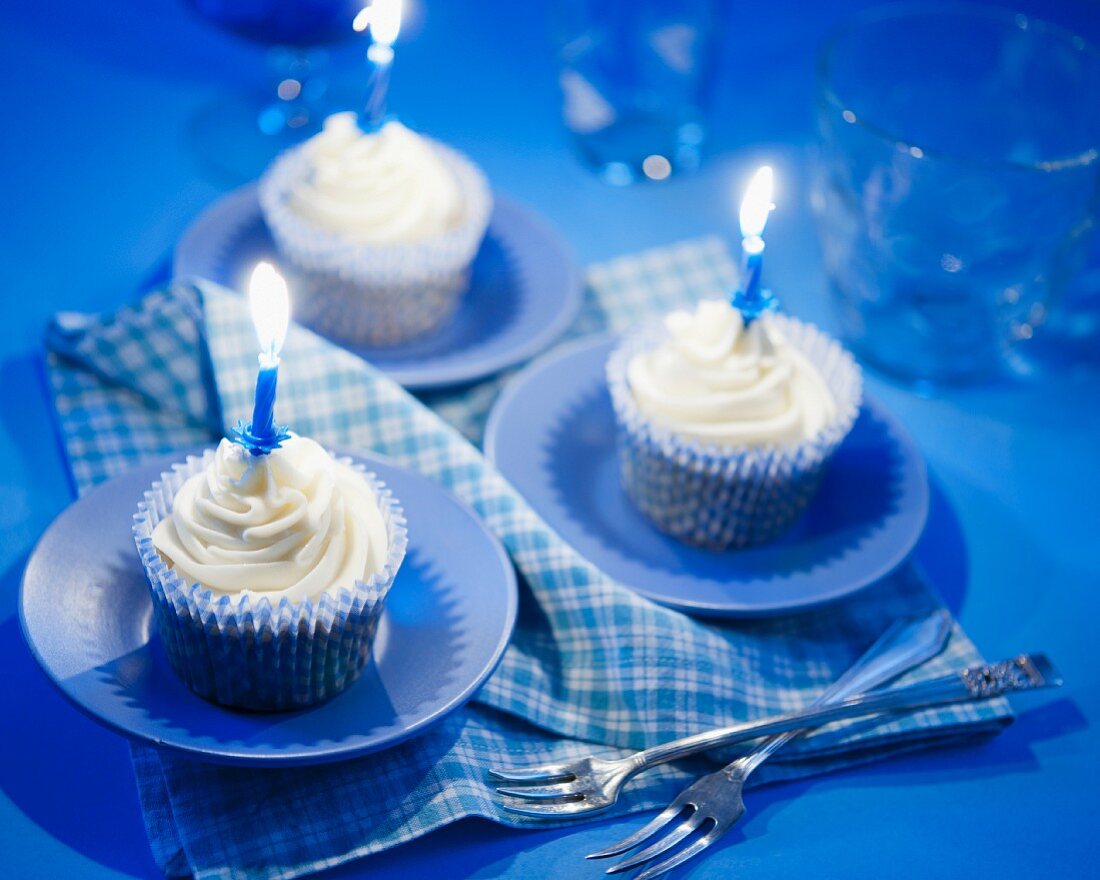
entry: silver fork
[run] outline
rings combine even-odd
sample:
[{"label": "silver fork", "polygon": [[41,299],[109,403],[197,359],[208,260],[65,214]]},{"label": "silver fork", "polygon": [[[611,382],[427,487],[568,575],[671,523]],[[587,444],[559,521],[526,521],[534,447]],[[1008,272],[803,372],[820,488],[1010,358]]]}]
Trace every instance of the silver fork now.
[{"label": "silver fork", "polygon": [[[618,759],[611,760],[590,756],[571,762],[516,769],[490,769],[489,774],[497,780],[525,786],[520,788],[498,787],[497,792],[503,796],[502,806],[511,811],[530,816],[560,818],[606,809],[615,803],[624,784],[642,770],[690,755],[776,732],[766,729],[755,730],[768,721],[709,731],[664,744]],[[925,618],[895,622],[819,700],[858,692],[889,680],[935,656],[943,649],[950,635],[952,621],[946,611],[940,610]]]},{"label": "silver fork", "polygon": [[[650,880],[696,857],[724,835],[745,814],[742,792],[748,777],[778,749],[808,730],[794,730],[768,738],[757,750],[734,761],[722,769],[702,777],[682,792],[668,807],[641,829],[618,843],[589,855],[590,859],[621,855],[639,846],[686,812],[684,819],[665,836],[641,851],[609,868],[606,873],[612,874],[650,863],[634,880]],[[967,699],[982,699],[1014,692],[1061,685],[1060,677],[1045,655],[1023,655],[997,663],[965,669],[957,673],[896,690],[895,694],[906,691],[923,693],[922,701],[913,705],[930,705]],[[672,856],[653,865],[653,860],[700,830],[703,834]],[[853,704],[877,695],[865,695],[847,701]],[[891,695],[887,690],[880,697]]]},{"label": "silver fork", "polygon": [[851,697],[842,702],[710,731],[659,745],[614,761],[588,757],[569,763],[559,763],[513,771],[489,770],[498,780],[539,783],[525,788],[497,789],[505,796],[503,808],[537,818],[574,818],[602,810],[614,803],[624,779],[651,766],[710,749],[868,715],[916,709],[941,704],[981,700],[1010,693],[1060,685],[1062,679],[1044,654],[1023,654],[1009,660],[968,668],[906,687],[874,691]]}]

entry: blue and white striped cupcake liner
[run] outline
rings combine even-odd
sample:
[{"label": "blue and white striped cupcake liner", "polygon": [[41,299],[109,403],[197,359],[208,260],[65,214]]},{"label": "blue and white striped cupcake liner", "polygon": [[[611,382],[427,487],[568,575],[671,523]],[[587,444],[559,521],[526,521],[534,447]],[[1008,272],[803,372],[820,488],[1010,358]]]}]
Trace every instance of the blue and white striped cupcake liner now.
[{"label": "blue and white striped cupcake liner", "polygon": [[214,459],[213,449],[199,457],[191,456],[160,477],[145,494],[134,517],[133,535],[151,590],[156,625],[170,665],[194,693],[220,704],[250,710],[284,710],[312,705],[340,693],[358,678],[369,658],[384,602],[408,547],[404,513],[387,487],[351,459],[339,459],[362,474],[376,494],[386,527],[389,548],[384,566],[367,580],[328,590],[318,598],[294,602],[247,594],[238,597],[216,596],[200,583],[188,583],[166,564],[153,545],[152,534],[157,524],[171,512],[176,492],[188,478],[203,471]]},{"label": "blue and white striped cupcake liner", "polygon": [[309,157],[303,145],[284,152],[262,176],[259,187],[259,198],[265,221],[281,254],[294,294],[295,319],[333,340],[350,344],[394,345],[437,329],[453,316],[469,283],[471,266],[487,229],[492,208],[492,196],[487,179],[477,166],[462,154],[435,141],[429,143],[457,180],[464,208],[463,222],[454,229],[418,243],[379,245],[357,243],[331,231],[319,229],[288,207],[293,188],[309,171]]},{"label": "blue and white striped cupcake liner", "polygon": [[783,314],[767,317],[796,349],[800,350],[820,373],[837,404],[837,417],[815,437],[796,445],[728,448],[679,437],[669,428],[655,423],[640,411],[627,382],[627,366],[634,356],[659,344],[664,334],[663,326],[650,327],[624,340],[612,353],[607,364],[607,377],[617,424],[617,439],[623,488],[636,507],[660,530],[689,544],[718,549],[756,545],[779,535],[799,517],[814,496],[828,461],[850,431],[858,414],[862,396],[862,375],[852,356],[835,341],[814,327]]}]

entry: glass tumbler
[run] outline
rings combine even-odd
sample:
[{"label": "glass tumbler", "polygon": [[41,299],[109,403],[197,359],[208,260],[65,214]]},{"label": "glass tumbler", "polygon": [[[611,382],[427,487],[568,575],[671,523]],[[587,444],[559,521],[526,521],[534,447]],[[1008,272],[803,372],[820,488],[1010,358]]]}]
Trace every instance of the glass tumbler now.
[{"label": "glass tumbler", "polygon": [[729,0],[634,0],[628,3],[605,0],[560,0],[554,5],[561,59],[560,83],[563,95],[563,119],[581,159],[611,184],[624,185],[639,180],[662,180],[679,171],[697,167],[704,135],[703,110]]},{"label": "glass tumbler", "polygon": [[[318,132],[325,117],[365,100],[360,83],[367,76],[363,72],[350,89],[345,81],[338,89],[332,49],[339,43],[357,40],[365,46],[365,38],[353,29],[352,22],[368,0],[184,0],[185,5],[209,22],[248,41],[268,47],[269,90],[257,93],[226,90],[199,111],[191,126],[190,138],[203,163],[233,182],[253,179],[279,153]],[[363,71],[361,60],[354,69]]]},{"label": "glass tumbler", "polygon": [[937,383],[965,382],[989,377],[1005,369],[1026,370],[1026,347],[1081,267],[1087,255],[1100,201],[1100,53],[1078,36],[1028,17],[981,6],[905,5],[875,9],[857,18],[826,43],[819,60],[818,105],[819,142],[812,195],[829,280],[844,340],[867,363],[905,381]]}]

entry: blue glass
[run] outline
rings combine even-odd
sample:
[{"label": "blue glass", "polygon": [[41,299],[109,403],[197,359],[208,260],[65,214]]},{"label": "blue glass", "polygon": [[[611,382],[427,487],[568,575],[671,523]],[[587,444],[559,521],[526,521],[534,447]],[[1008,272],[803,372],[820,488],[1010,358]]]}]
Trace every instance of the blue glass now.
[{"label": "blue glass", "polygon": [[266,56],[270,88],[264,93],[224,93],[202,110],[192,123],[191,140],[206,165],[234,183],[254,178],[277,154],[316,133],[324,119],[335,111],[349,109],[366,98],[358,78],[352,87],[334,82],[329,45],[354,38],[366,39],[352,28],[352,21],[368,0],[184,0],[186,5],[219,27],[249,41],[271,46]]},{"label": "blue glass", "polygon": [[357,13],[367,4],[366,0],[186,0],[200,15],[241,36],[259,43],[307,47],[344,40],[354,35],[350,24]]},{"label": "blue glass", "polygon": [[560,26],[563,117],[580,157],[612,184],[625,184],[644,179],[661,180],[678,171],[693,169],[698,165],[705,132],[704,112],[717,46],[728,4],[725,0],[637,0],[628,4],[598,0],[564,0],[556,7]]},{"label": "blue glass", "polygon": [[909,381],[963,382],[1028,368],[1027,350],[1087,257],[1100,198],[1100,54],[1081,38],[1021,15],[969,6],[902,6],[868,12],[834,37],[821,54],[818,102],[820,145],[813,198],[827,269],[844,339],[866,363]]}]

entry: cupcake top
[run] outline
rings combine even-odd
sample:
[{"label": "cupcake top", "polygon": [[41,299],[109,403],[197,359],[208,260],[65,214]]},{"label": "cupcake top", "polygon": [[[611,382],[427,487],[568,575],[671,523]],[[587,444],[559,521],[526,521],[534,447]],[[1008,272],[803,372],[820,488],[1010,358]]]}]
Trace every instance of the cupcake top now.
[{"label": "cupcake top", "polygon": [[151,539],[160,556],[189,584],[197,582],[217,595],[250,594],[294,601],[317,597],[329,589],[352,586],[381,570],[387,560],[388,542],[386,525],[373,488],[361,473],[334,459],[317,442],[294,435],[268,455],[256,456],[229,440],[222,440],[209,467],[185,481],[174,496],[173,511],[157,524]]},{"label": "cupcake top", "polygon": [[692,311],[674,311],[665,318],[667,337],[655,348],[636,354],[627,365],[627,381],[638,408],[648,418],[687,439],[725,447],[791,445],[814,437],[836,417],[837,406],[823,378],[803,354],[789,344],[777,327],[765,316],[746,326],[739,311],[726,301],[704,300]]},{"label": "cupcake top", "polygon": [[388,122],[377,131],[368,133],[360,129],[354,112],[341,112],[327,118],[322,131],[304,144],[307,171],[290,192],[288,206],[301,218],[355,242],[366,244],[402,244],[419,242],[455,228],[464,219],[460,184],[431,143],[396,121]]}]

